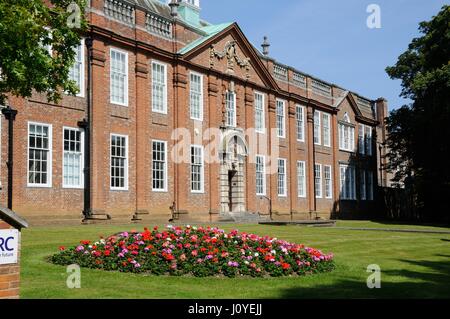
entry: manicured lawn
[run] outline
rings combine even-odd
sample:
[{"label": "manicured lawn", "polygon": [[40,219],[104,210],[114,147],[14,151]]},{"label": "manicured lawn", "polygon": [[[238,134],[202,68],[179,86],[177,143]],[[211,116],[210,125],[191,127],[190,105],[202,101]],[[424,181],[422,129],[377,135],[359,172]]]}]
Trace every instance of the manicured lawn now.
[{"label": "manicured lawn", "polygon": [[[124,230],[142,230],[144,226],[131,225],[119,226],[106,226],[94,225],[90,226],[33,228],[24,230],[22,240],[21,298],[184,298],[188,299],[211,298],[450,298],[450,235],[434,234],[382,232],[374,231],[367,232],[327,228],[317,228],[289,226],[221,225],[224,230],[236,229],[261,235],[268,235],[321,249],[325,252],[334,252],[337,270],[330,273],[302,277],[270,278],[259,279],[247,278],[195,278],[161,277],[105,272],[86,269],[81,270],[81,289],[67,289],[66,284],[67,275],[65,267],[56,266],[46,262],[45,257],[57,252],[60,245],[71,246],[78,244],[80,240],[96,240],[101,236],[107,236]],[[367,274],[366,267],[372,264],[378,264],[382,271],[381,289],[369,290],[366,285]],[[339,222],[337,226],[348,227],[398,228],[399,225],[364,222],[346,222]],[[401,228],[422,229],[418,226],[401,225]]]}]

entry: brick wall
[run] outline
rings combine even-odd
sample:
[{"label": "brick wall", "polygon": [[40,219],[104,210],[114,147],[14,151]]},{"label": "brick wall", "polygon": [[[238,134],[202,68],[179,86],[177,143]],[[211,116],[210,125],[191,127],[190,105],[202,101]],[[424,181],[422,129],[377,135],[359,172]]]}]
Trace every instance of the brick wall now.
[{"label": "brick wall", "polygon": [[[219,128],[223,122],[226,90],[234,83],[237,96],[237,124],[244,130],[254,127],[254,112],[253,93],[257,91],[265,94],[264,114],[267,132],[257,144],[256,154],[270,156],[271,137],[270,130],[276,128],[276,99],[283,99],[286,103],[285,115],[286,137],[280,140],[279,156],[287,160],[287,197],[277,196],[277,172],[266,176],[266,193],[272,200],[272,209],[278,213],[274,218],[287,219],[313,218],[317,216],[328,218],[339,209],[339,161],[350,161],[350,154],[338,149],[338,122],[345,112],[349,113],[352,123],[357,126],[359,119],[347,98],[338,109],[333,106],[343,90],[333,87],[331,98],[318,95],[311,91],[311,77],[307,78],[306,89],[272,78],[273,60],[259,61],[238,29],[231,27],[226,34],[220,35],[214,44],[216,50],[221,51],[229,41],[236,41],[236,54],[241,58],[251,58],[251,67],[247,69],[234,65],[234,72],[229,72],[226,58],[211,60],[211,45],[182,57],[175,57],[173,53],[200,36],[184,25],[177,25],[177,41],[173,42],[144,31],[145,13],[137,10],[136,22],[139,27],[135,29],[94,12],[90,14],[91,23],[98,27],[98,33],[94,35],[92,73],[93,78],[92,109],[93,128],[92,135],[92,209],[110,213],[114,219],[123,218],[130,220],[135,211],[148,210],[153,218],[170,219],[170,207],[175,200],[179,209],[189,211],[191,217],[205,221],[215,218],[220,211],[219,180],[220,164],[205,164],[205,193],[195,194],[190,192],[190,163],[173,164],[169,153],[167,192],[152,192],[151,160],[152,156],[151,143],[153,139],[167,141],[169,150],[177,143],[171,138],[175,128],[186,128],[194,144],[208,144],[200,139],[208,128]],[[32,222],[36,220],[47,221],[66,219],[80,220],[83,207],[83,190],[62,188],[63,157],[62,130],[64,126],[74,127],[85,118],[86,98],[66,96],[59,105],[47,103],[44,97],[35,95],[27,100],[11,98],[10,102],[19,112],[15,123],[14,160],[14,185],[13,208]],[[52,172],[52,186],[48,188],[31,188],[27,186],[27,133],[29,121],[51,124],[53,133]],[[128,52],[128,106],[113,105],[109,101],[110,64],[109,59],[111,46]],[[110,133],[128,135],[128,191],[110,191]],[[151,62],[155,60],[167,64],[168,108],[167,116],[152,112],[151,77]],[[189,71],[203,74],[204,121],[191,121],[189,111]],[[269,213],[268,201],[256,195],[254,158],[246,160],[245,193],[247,211]],[[324,197],[316,199],[314,193],[314,162],[323,165],[332,166],[333,197],[329,199]],[[312,115],[316,109],[331,116],[331,147],[314,145]],[[6,171],[7,122],[3,118],[1,135],[0,200],[5,204],[7,186]],[[297,142],[295,111],[297,103],[305,106],[305,142]],[[296,161],[306,161],[306,198],[298,198]],[[356,213],[369,207],[371,203],[361,206],[351,203],[345,209]],[[103,9],[103,0],[94,0],[91,5],[100,13]],[[368,160],[367,166],[376,171],[376,147],[372,161]],[[294,75],[289,69],[289,79]]]},{"label": "brick wall", "polygon": [[[20,262],[19,264],[9,265],[0,265],[0,299],[15,299],[19,298],[20,273]],[[0,229],[8,229],[13,228],[8,224],[0,219]]]}]

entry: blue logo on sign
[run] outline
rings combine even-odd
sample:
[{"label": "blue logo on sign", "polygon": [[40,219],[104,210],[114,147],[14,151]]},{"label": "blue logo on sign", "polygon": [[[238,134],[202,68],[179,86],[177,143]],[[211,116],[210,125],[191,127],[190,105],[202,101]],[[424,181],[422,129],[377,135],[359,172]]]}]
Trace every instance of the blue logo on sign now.
[{"label": "blue logo on sign", "polygon": [[5,238],[0,237],[0,251],[13,251],[13,248],[10,248],[9,243],[12,240],[14,240],[14,237],[9,237],[5,239]]}]

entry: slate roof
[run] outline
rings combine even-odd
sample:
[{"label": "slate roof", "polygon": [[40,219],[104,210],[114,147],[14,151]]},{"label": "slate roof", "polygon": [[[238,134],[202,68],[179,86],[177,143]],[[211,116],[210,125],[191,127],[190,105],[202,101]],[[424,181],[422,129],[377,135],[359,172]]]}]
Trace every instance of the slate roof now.
[{"label": "slate roof", "polygon": [[228,27],[234,23],[222,23],[224,24],[215,25],[211,25],[198,29],[200,30],[206,34],[206,36],[201,37],[198,39],[192,42],[177,52],[180,54],[185,54],[197,47],[208,40],[221,32]]}]

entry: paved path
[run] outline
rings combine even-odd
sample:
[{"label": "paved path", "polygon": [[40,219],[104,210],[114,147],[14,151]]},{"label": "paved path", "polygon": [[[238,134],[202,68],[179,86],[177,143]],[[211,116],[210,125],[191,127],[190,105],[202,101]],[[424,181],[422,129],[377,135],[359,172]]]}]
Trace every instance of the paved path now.
[{"label": "paved path", "polygon": [[331,227],[334,229],[350,230],[365,231],[375,231],[394,232],[415,233],[437,234],[449,234],[450,236],[450,231],[440,230],[427,230],[409,229],[405,229],[385,228],[369,228],[349,227]]}]

